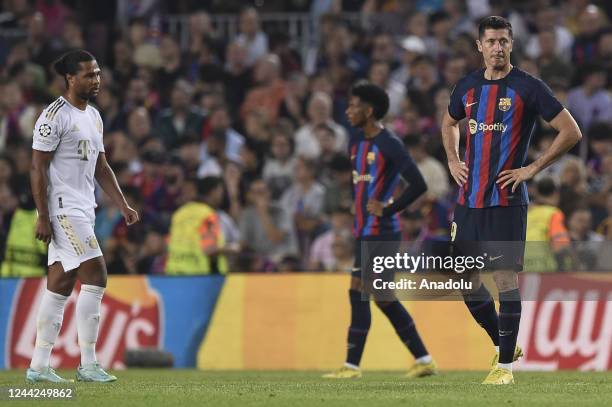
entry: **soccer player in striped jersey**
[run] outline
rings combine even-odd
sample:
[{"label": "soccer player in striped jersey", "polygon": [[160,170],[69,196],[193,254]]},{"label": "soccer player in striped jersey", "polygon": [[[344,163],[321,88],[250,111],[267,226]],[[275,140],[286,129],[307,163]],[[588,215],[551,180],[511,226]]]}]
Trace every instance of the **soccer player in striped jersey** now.
[{"label": "soccer player in striped jersey", "polygon": [[[497,349],[491,371],[483,383],[488,384],[513,384],[512,363],[522,355],[520,348],[516,346],[521,310],[517,271],[522,271],[526,228],[528,198],[526,182],[568,151],[581,139],[581,133],[575,121],[542,81],[513,66],[510,62],[513,40],[511,24],[503,17],[491,16],[482,20],[479,26],[478,50],[483,54],[485,67],[466,76],[455,85],[442,125],[442,136],[451,174],[460,188],[451,231],[452,245],[476,252],[464,254],[488,255],[488,269],[493,271],[499,294],[499,314],[497,314],[492,296],[480,281],[478,273],[471,273],[474,291],[463,293],[466,305],[475,319],[487,332]],[[534,162],[525,166],[528,148],[538,115],[547,121],[558,133],[552,145]],[[459,120],[467,119],[465,156],[463,160],[459,157]]]},{"label": "soccer player in striped jersey", "polygon": [[[351,90],[349,105],[346,112],[351,125],[360,129],[360,133],[349,141],[349,152],[353,170],[354,224],[354,234],[356,238],[355,260],[349,293],[351,308],[351,321],[348,333],[348,351],[345,365],[337,371],[324,375],[325,378],[354,378],[362,376],[359,367],[371,321],[369,295],[373,294],[377,305],[394,327],[399,337],[417,361],[407,372],[407,378],[425,377],[437,373],[437,368],[419,335],[412,317],[394,295],[379,296],[367,287],[372,271],[371,259],[376,256],[393,256],[398,252],[400,240],[399,212],[408,206],[426,191],[424,179],[400,140],[380,123],[389,109],[389,97],[383,89],[367,82],[358,82]],[[409,184],[395,200],[392,196],[400,181],[401,177]],[[362,265],[362,249],[364,259],[367,263]]]}]

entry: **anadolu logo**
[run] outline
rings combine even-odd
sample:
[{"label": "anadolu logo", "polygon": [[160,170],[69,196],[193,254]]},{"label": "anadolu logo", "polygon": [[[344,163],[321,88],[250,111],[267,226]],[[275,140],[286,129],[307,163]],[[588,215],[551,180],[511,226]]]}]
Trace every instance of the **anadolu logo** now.
[{"label": "anadolu logo", "polygon": [[507,125],[503,123],[492,123],[494,124],[478,123],[475,119],[470,119],[468,123],[470,134],[474,134],[479,131],[483,132],[486,131],[499,131],[503,132],[507,129]]}]

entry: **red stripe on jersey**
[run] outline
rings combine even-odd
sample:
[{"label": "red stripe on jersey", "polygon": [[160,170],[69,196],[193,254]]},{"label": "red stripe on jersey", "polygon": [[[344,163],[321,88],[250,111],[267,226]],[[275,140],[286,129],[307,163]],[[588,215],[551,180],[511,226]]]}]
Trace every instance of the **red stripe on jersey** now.
[{"label": "red stripe on jersey", "polygon": [[[380,200],[380,194],[385,181],[383,175],[385,168],[385,158],[378,150],[375,162],[378,167],[376,171],[377,177],[374,193],[373,199]],[[372,235],[377,235],[379,232],[379,217],[374,217],[371,231]]]},{"label": "red stripe on jersey", "polygon": [[[466,117],[468,120],[466,134],[466,143],[465,162],[467,167],[469,168],[470,146],[470,138],[469,121],[471,114],[474,92],[474,88],[472,88],[467,92],[466,103]],[[459,193],[459,204],[465,205],[465,194],[468,193],[468,180],[461,187]],[[468,176],[469,179],[469,173]]]},{"label": "red stripe on jersey", "polygon": [[[357,220],[357,229],[356,231],[357,235],[360,235],[363,228],[363,211],[362,204],[363,194],[365,186],[365,181],[359,181],[357,191],[355,202],[355,209]],[[358,177],[366,173],[366,159],[368,152],[370,143],[366,141],[362,151],[362,156],[356,158],[362,161],[360,166],[362,173],[358,173]]]},{"label": "red stripe on jersey", "polygon": [[[489,169],[491,154],[491,142],[493,130],[488,130],[483,133],[482,155],[479,178],[479,189],[476,198],[476,207],[480,208],[484,207],[484,196],[489,179]],[[489,91],[486,109],[485,123],[489,125],[493,124],[494,120],[498,89],[498,85],[491,85]]]},{"label": "red stripe on jersey", "polygon": [[[522,130],[522,121],[524,110],[524,104],[518,92],[515,92],[515,98],[512,103],[514,111],[512,117],[512,129],[510,151],[507,161],[503,164],[502,171],[512,168],[512,164],[515,156],[520,139],[520,135]],[[507,187],[500,190],[500,205],[504,206],[508,206],[508,187]]]}]

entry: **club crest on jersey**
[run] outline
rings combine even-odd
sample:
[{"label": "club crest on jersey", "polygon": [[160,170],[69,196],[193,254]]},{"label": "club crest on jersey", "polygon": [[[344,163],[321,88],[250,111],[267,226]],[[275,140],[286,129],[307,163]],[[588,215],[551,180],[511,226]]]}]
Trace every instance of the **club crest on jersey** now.
[{"label": "club crest on jersey", "polygon": [[372,164],[375,160],[375,153],[373,152],[369,152],[367,155],[367,160],[368,164]]},{"label": "club crest on jersey", "polygon": [[510,98],[501,98],[500,97],[498,106],[500,110],[505,112],[509,110],[510,110],[512,103],[512,99]]}]

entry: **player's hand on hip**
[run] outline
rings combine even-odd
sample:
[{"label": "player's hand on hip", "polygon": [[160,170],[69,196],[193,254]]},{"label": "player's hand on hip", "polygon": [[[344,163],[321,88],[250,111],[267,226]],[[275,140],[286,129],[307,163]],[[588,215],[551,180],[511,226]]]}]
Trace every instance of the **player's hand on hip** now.
[{"label": "player's hand on hip", "polygon": [[496,183],[501,185],[500,189],[505,189],[508,185],[512,184],[512,189],[510,190],[514,193],[516,189],[521,183],[530,179],[536,174],[532,167],[528,166],[515,169],[505,170],[499,173]]},{"label": "player's hand on hip", "polygon": [[462,186],[467,182],[468,176],[469,171],[467,165],[462,161],[449,161],[448,166],[451,174],[456,183],[460,186]]},{"label": "player's hand on hip", "polygon": [[52,236],[52,229],[49,217],[47,216],[39,216],[37,220],[35,233],[36,239],[42,241],[47,244],[51,242]]},{"label": "player's hand on hip", "polygon": [[121,210],[122,214],[128,226],[133,224],[139,221],[139,217],[138,212],[129,206],[127,206]]},{"label": "player's hand on hip", "polygon": [[369,213],[374,215],[378,217],[382,216],[383,209],[384,207],[384,203],[382,202],[370,199],[366,204],[366,208]]}]

